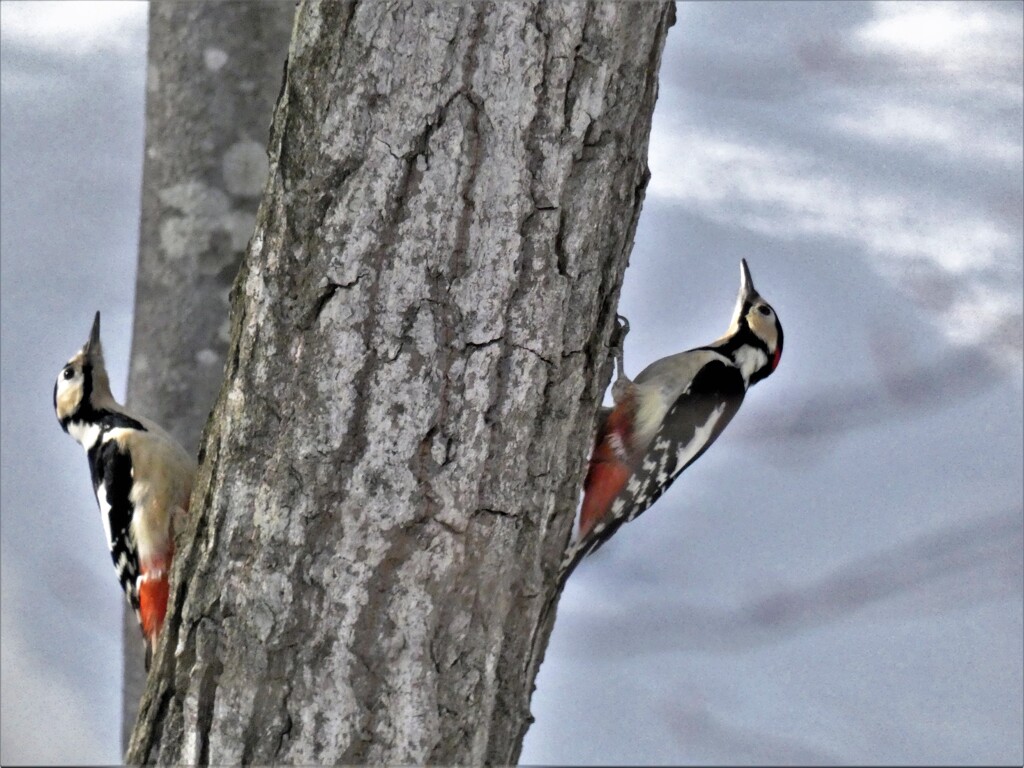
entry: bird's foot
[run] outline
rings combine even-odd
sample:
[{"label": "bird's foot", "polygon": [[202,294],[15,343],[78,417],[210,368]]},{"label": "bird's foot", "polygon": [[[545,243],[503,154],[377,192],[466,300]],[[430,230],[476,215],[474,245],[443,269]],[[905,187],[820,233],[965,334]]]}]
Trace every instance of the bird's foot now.
[{"label": "bird's foot", "polygon": [[612,386],[612,395],[614,402],[618,404],[632,385],[631,381],[626,375],[624,369],[624,341],[630,329],[628,318],[616,313],[616,327],[612,333],[609,346],[616,363],[616,379]]}]

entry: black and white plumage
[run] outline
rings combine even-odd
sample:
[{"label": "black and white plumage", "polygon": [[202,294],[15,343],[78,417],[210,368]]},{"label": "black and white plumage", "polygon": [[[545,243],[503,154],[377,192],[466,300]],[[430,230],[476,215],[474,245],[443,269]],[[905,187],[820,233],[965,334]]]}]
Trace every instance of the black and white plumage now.
[{"label": "black and white plumage", "polygon": [[562,565],[564,579],[584,556],[600,547],[625,523],[631,521],[650,507],[682,472],[708,449],[736,414],[749,387],[770,375],[779,363],[783,345],[783,330],[774,309],[755,291],[745,259],[741,263],[741,286],[728,334],[710,344],[656,360],[631,381],[625,377],[619,357],[619,377],[612,389],[616,407],[606,412],[599,426],[586,480],[578,534]]},{"label": "black and white plumage", "polygon": [[187,510],[196,462],[170,435],[153,422],[130,413],[112,397],[100,340],[100,315],[97,311],[88,342],[63,367],[54,386],[53,403],[60,426],[84,447],[107,543],[121,587],[138,618],[147,644],[147,661],[156,644],[165,617],[169,586],[168,579],[173,552],[173,521]]}]

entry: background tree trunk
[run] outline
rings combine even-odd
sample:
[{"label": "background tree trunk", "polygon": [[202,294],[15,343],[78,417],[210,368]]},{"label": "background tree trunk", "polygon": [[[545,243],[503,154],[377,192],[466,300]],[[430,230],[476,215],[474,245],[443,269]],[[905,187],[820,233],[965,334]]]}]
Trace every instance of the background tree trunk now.
[{"label": "background tree trunk", "polygon": [[189,533],[175,562],[172,612],[129,751],[130,763],[515,763],[529,719],[529,694],[551,626],[557,566],[570,531],[595,410],[607,381],[607,339],[648,176],[646,156],[661,50],[674,14],[671,4],[559,4],[538,3],[302,3],[270,139],[270,178],[249,250],[235,286],[226,377],[204,440]]},{"label": "background tree trunk", "polygon": [[[127,400],[131,407],[161,423],[189,449],[197,452],[200,434],[216,398],[229,341],[228,293],[253,230],[259,198],[267,180],[266,139],[287,53],[294,7],[291,3],[201,1],[185,3],[150,4],[145,159],[133,340]],[[122,741],[126,749],[145,682],[141,636],[134,612],[126,607],[123,624],[124,654]]]}]

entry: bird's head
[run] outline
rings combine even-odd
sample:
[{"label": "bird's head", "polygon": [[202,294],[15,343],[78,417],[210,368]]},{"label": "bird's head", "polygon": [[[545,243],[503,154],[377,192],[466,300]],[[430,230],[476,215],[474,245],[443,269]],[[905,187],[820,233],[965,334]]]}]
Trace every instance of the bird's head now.
[{"label": "bird's head", "polygon": [[100,336],[100,314],[97,310],[89,338],[85,344],[61,369],[54,386],[54,407],[56,415],[63,429],[67,431],[71,422],[77,420],[87,420],[88,416],[108,401],[112,401],[108,376],[105,367]]},{"label": "bird's head", "polygon": [[729,332],[723,339],[733,351],[733,355],[749,383],[753,384],[765,378],[775,371],[780,361],[783,347],[783,329],[775,311],[754,287],[746,259],[741,259],[741,284]]}]

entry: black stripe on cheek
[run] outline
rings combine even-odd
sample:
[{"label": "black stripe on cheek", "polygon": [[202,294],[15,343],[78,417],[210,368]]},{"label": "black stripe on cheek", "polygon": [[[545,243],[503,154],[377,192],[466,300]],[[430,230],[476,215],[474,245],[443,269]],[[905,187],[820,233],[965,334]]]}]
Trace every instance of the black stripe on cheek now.
[{"label": "black stripe on cheek", "polygon": [[93,367],[91,363],[85,362],[82,369],[83,378],[82,391],[82,396],[80,401],[79,410],[86,407],[91,413],[92,409],[91,399],[93,388]]},{"label": "black stripe on cheek", "polygon": [[[749,346],[763,351],[768,359],[772,358],[766,342],[761,339],[749,326],[744,317],[744,320],[739,329],[727,342],[716,350],[730,357],[735,357],[735,353],[743,346]],[[705,347],[708,349],[716,349],[713,347]]]},{"label": "black stripe on cheek", "polygon": [[[81,397],[75,410],[62,420],[62,426],[67,432],[67,425],[74,421],[79,421],[90,424],[98,423],[98,414],[94,409],[91,402],[93,387],[92,373],[93,369],[92,365],[87,362],[83,364],[82,373],[83,377]],[[56,384],[55,386],[55,410],[56,408]]]},{"label": "black stripe on cheek", "polygon": [[740,331],[744,329],[751,330],[747,316],[753,305],[749,302],[745,302],[741,311],[738,324],[737,325],[737,331]]}]

